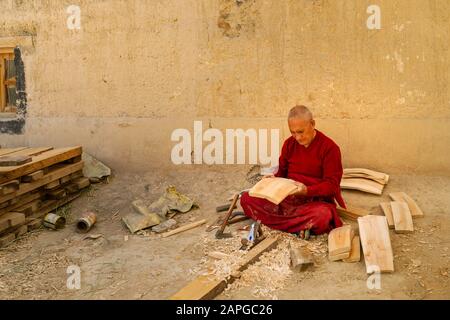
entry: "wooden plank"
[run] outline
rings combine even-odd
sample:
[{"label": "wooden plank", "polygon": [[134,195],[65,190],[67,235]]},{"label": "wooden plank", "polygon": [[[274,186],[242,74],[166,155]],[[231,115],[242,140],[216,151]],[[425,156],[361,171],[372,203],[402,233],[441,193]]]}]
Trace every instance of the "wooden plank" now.
[{"label": "wooden plank", "polygon": [[167,237],[183,232],[197,227],[201,225],[206,223],[206,219],[202,219],[202,220],[197,221],[183,226],[167,232],[163,233],[162,236],[163,238]]},{"label": "wooden plank", "polygon": [[343,174],[342,178],[346,179],[349,178],[359,178],[368,179],[374,181],[383,185],[386,185],[387,183],[387,181],[383,179],[379,179],[360,173],[361,174],[355,173],[351,173],[349,174]]},{"label": "wooden plank", "polygon": [[62,177],[82,169],[83,165],[83,162],[79,162],[74,164],[69,164],[62,167],[51,172],[50,172],[41,179],[37,181],[32,183],[20,184],[19,189],[15,193],[0,197],[0,203],[10,200],[18,196],[34,190],[47,184],[51,182],[59,179]]},{"label": "wooden plank", "polygon": [[42,200],[40,199],[36,199],[38,200],[35,200],[26,204],[15,209],[15,211],[22,213],[24,213],[26,217],[27,216],[31,215],[39,210],[40,206],[41,208]]},{"label": "wooden plank", "polygon": [[[222,292],[227,286],[233,282],[236,278],[233,273],[226,279],[217,279],[213,276],[200,276],[169,298],[171,300],[208,300],[212,299]],[[243,261],[237,269],[237,272],[242,272],[252,263],[258,260],[263,253],[275,248],[278,243],[277,238],[267,238],[258,244],[243,257]]]},{"label": "wooden plank", "polygon": [[352,229],[351,225],[346,225],[339,228],[336,228],[331,231],[328,236],[328,241],[329,259],[332,261],[340,260],[337,257],[341,258],[342,255],[346,254],[345,258],[349,257],[352,244],[352,240],[354,236],[354,232]]},{"label": "wooden plank", "polygon": [[80,177],[75,179],[74,178],[73,183],[77,186],[79,190],[83,189],[89,186],[90,186],[90,182],[89,178],[85,177]]},{"label": "wooden plank", "polygon": [[67,194],[64,188],[60,189],[54,190],[47,192],[46,196],[50,199],[56,200],[64,198]]},{"label": "wooden plank", "polygon": [[389,194],[392,200],[397,201],[402,201],[407,203],[411,213],[411,216],[414,218],[422,217],[425,215],[424,214],[420,208],[414,200],[408,195],[404,192],[395,192]]},{"label": "wooden plank", "polygon": [[21,183],[17,180],[13,180],[0,185],[0,196],[2,195],[6,195],[15,192],[19,187],[19,183]]},{"label": "wooden plank", "polygon": [[343,175],[354,174],[362,174],[366,176],[371,177],[378,180],[383,180],[386,184],[389,180],[389,176],[385,173],[379,172],[373,170],[362,168],[345,168],[343,171]]},{"label": "wooden plank", "polygon": [[54,181],[53,181],[49,183],[44,186],[44,189],[49,190],[53,189],[59,186],[60,184],[59,179]]},{"label": "wooden plank", "polygon": [[369,180],[360,178],[344,178],[346,179],[341,179],[340,187],[343,189],[350,189],[357,190],[373,194],[380,195],[381,195],[384,187],[385,186],[381,184],[374,181]]},{"label": "wooden plank", "polygon": [[393,255],[392,248],[389,234],[389,230],[386,217],[374,215],[369,215],[364,217],[358,218],[359,231],[366,267],[367,274],[370,274],[376,271],[383,272],[394,272]]},{"label": "wooden plank", "polygon": [[359,262],[361,257],[360,254],[360,240],[359,236],[354,236],[353,240],[352,241],[352,245],[350,253],[350,255],[348,258],[344,258],[343,261],[349,263]]},{"label": "wooden plank", "polygon": [[411,213],[408,206],[406,202],[394,201],[390,203],[391,205],[394,223],[395,225],[395,233],[408,233],[414,231],[412,218]]},{"label": "wooden plank", "polygon": [[380,205],[385,216],[386,216],[389,228],[393,229],[394,227],[394,221],[392,212],[391,203],[389,202],[381,202]]},{"label": "wooden plank", "polygon": [[0,183],[20,177],[52,165],[72,158],[81,155],[82,149],[79,145],[78,147],[64,148],[52,150],[43,153],[37,156],[33,157],[33,161],[29,163],[25,164],[21,166],[7,167],[0,167]]},{"label": "wooden plank", "polygon": [[17,151],[8,155],[15,156],[32,156],[30,157],[36,156],[43,153],[47,151],[53,150],[53,147],[39,147],[37,148],[25,148],[22,150]]},{"label": "wooden plank", "polygon": [[2,156],[15,153],[15,152],[20,151],[25,149],[29,149],[25,147],[21,147],[19,148],[8,148],[0,149],[0,156]]},{"label": "wooden plank", "polygon": [[278,178],[266,178],[261,180],[250,189],[249,194],[250,196],[255,197],[266,199],[277,205],[282,201],[289,195],[296,191],[297,187],[292,179]]},{"label": "wooden plank", "polygon": [[[39,192],[34,192],[25,194],[14,199],[19,199],[16,203],[9,205],[1,209],[0,210],[0,216],[8,212],[15,211],[16,208],[18,208],[44,196],[44,193],[41,191],[37,191]],[[4,202],[7,204],[10,202]]]},{"label": "wooden plank", "polygon": [[19,166],[28,163],[32,161],[32,157],[24,155],[8,155],[4,156],[0,156],[0,167],[4,167]]},{"label": "wooden plank", "polygon": [[370,214],[370,212],[366,209],[347,205],[347,209],[342,208],[338,206],[337,209],[338,214],[342,217],[345,218],[356,221],[358,217],[362,217]]},{"label": "wooden plank", "polygon": [[[43,178],[44,174],[44,172],[43,170],[39,170],[37,171],[32,173],[21,177],[21,181],[25,183],[28,183],[39,180],[39,179]],[[69,179],[70,181],[70,178]]]},{"label": "wooden plank", "polygon": [[13,227],[22,223],[25,222],[25,215],[22,213],[14,212],[10,212],[0,217],[0,232],[2,232],[7,229]]}]

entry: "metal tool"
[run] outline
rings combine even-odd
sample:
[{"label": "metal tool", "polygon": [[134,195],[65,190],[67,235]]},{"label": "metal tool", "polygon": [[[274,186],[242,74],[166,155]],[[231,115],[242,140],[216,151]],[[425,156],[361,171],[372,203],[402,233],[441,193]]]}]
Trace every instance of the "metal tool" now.
[{"label": "metal tool", "polygon": [[[233,212],[230,217],[228,221],[227,225],[231,225],[249,219],[242,211],[237,211],[239,212]],[[206,231],[209,232],[220,227],[222,224],[224,220],[224,217],[219,217],[216,221],[207,228]]]},{"label": "metal tool", "polygon": [[224,233],[224,231],[229,220],[236,204],[240,196],[240,193],[236,193],[231,204],[229,209],[221,226],[219,230],[217,231],[215,236],[217,239],[228,238],[232,237],[231,233]]},{"label": "metal tool", "polygon": [[264,240],[265,236],[263,234],[260,221],[255,221],[251,226],[251,228],[248,237],[241,240],[241,242],[242,246],[241,246],[240,250],[247,250],[251,248],[263,240]]}]

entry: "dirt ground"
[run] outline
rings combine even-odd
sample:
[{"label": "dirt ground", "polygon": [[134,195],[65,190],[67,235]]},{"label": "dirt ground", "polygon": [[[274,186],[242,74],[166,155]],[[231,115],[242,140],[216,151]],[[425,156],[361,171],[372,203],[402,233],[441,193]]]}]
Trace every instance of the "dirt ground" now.
[{"label": "dirt ground", "polygon": [[[219,268],[221,263],[206,256],[209,251],[236,252],[239,237],[229,240],[214,240],[214,232],[206,233],[204,226],[167,238],[162,238],[154,233],[130,235],[120,218],[132,211],[131,202],[139,197],[148,204],[158,199],[168,185],[174,185],[177,189],[195,200],[199,209],[175,216],[179,225],[203,218],[212,223],[217,217],[215,206],[226,203],[233,192],[251,186],[245,177],[250,167],[193,167],[170,172],[161,170],[142,174],[115,174],[108,184],[103,183],[94,185],[62,212],[68,216],[68,224],[64,229],[57,231],[42,229],[24,236],[9,246],[0,250],[0,299],[166,299],[210,267]],[[394,255],[395,273],[381,275],[381,289],[368,289],[364,259],[357,263],[329,262],[326,256],[326,236],[315,237],[306,244],[290,235],[280,235],[281,241],[277,249],[261,258],[261,262],[257,263],[242,274],[242,278],[216,298],[221,299],[450,299],[449,269],[450,265],[450,177],[405,175],[392,175],[381,197],[354,191],[344,191],[344,198],[349,204],[370,209],[375,214],[382,214],[378,203],[388,200],[389,192],[404,191],[414,198],[425,213],[425,218],[414,219],[415,231],[410,234],[396,234],[390,231]],[[292,272],[288,266],[287,248],[290,242],[314,247],[315,265],[302,273]],[[85,209],[97,212],[98,222],[89,234],[103,235],[96,239],[83,239],[87,236],[76,233],[74,221]],[[65,284],[68,278],[67,269],[71,264],[81,267],[81,289],[69,290]]]}]

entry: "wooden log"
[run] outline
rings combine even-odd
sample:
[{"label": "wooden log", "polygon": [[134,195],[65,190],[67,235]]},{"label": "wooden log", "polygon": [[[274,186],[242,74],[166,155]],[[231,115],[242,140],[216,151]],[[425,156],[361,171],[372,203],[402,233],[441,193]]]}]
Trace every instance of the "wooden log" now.
[{"label": "wooden log", "polygon": [[201,225],[206,223],[206,219],[202,219],[202,220],[197,221],[183,226],[167,232],[163,233],[162,236],[164,238],[180,233],[197,227]]},{"label": "wooden log", "polygon": [[409,233],[414,231],[412,217],[408,206],[406,202],[393,201],[391,204],[392,211],[395,228],[395,233]]},{"label": "wooden log", "polygon": [[361,242],[363,250],[367,273],[370,274],[377,271],[382,272],[393,272],[394,270],[392,247],[389,234],[389,230],[386,217],[382,216],[371,215],[359,218],[358,217],[359,230]]}]

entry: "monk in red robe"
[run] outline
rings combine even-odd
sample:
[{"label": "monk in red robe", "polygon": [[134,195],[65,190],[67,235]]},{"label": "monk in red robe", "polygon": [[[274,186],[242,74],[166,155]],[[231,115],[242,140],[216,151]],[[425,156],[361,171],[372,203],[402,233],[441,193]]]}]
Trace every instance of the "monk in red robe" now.
[{"label": "monk in red robe", "polygon": [[284,142],[279,160],[279,168],[274,176],[292,179],[298,183],[296,193],[285,198],[280,204],[276,205],[266,199],[251,197],[248,193],[243,193],[241,199],[241,205],[246,215],[254,220],[258,220],[270,228],[297,234],[302,238],[308,238],[310,233],[317,235],[330,232],[334,228],[342,226],[342,222],[337,213],[335,201],[342,207],[346,207],[341,195],[340,184],[343,172],[340,149],[336,143],[324,134],[315,128],[315,122],[309,109],[304,106],[296,106],[289,111],[288,122],[291,136]]}]

